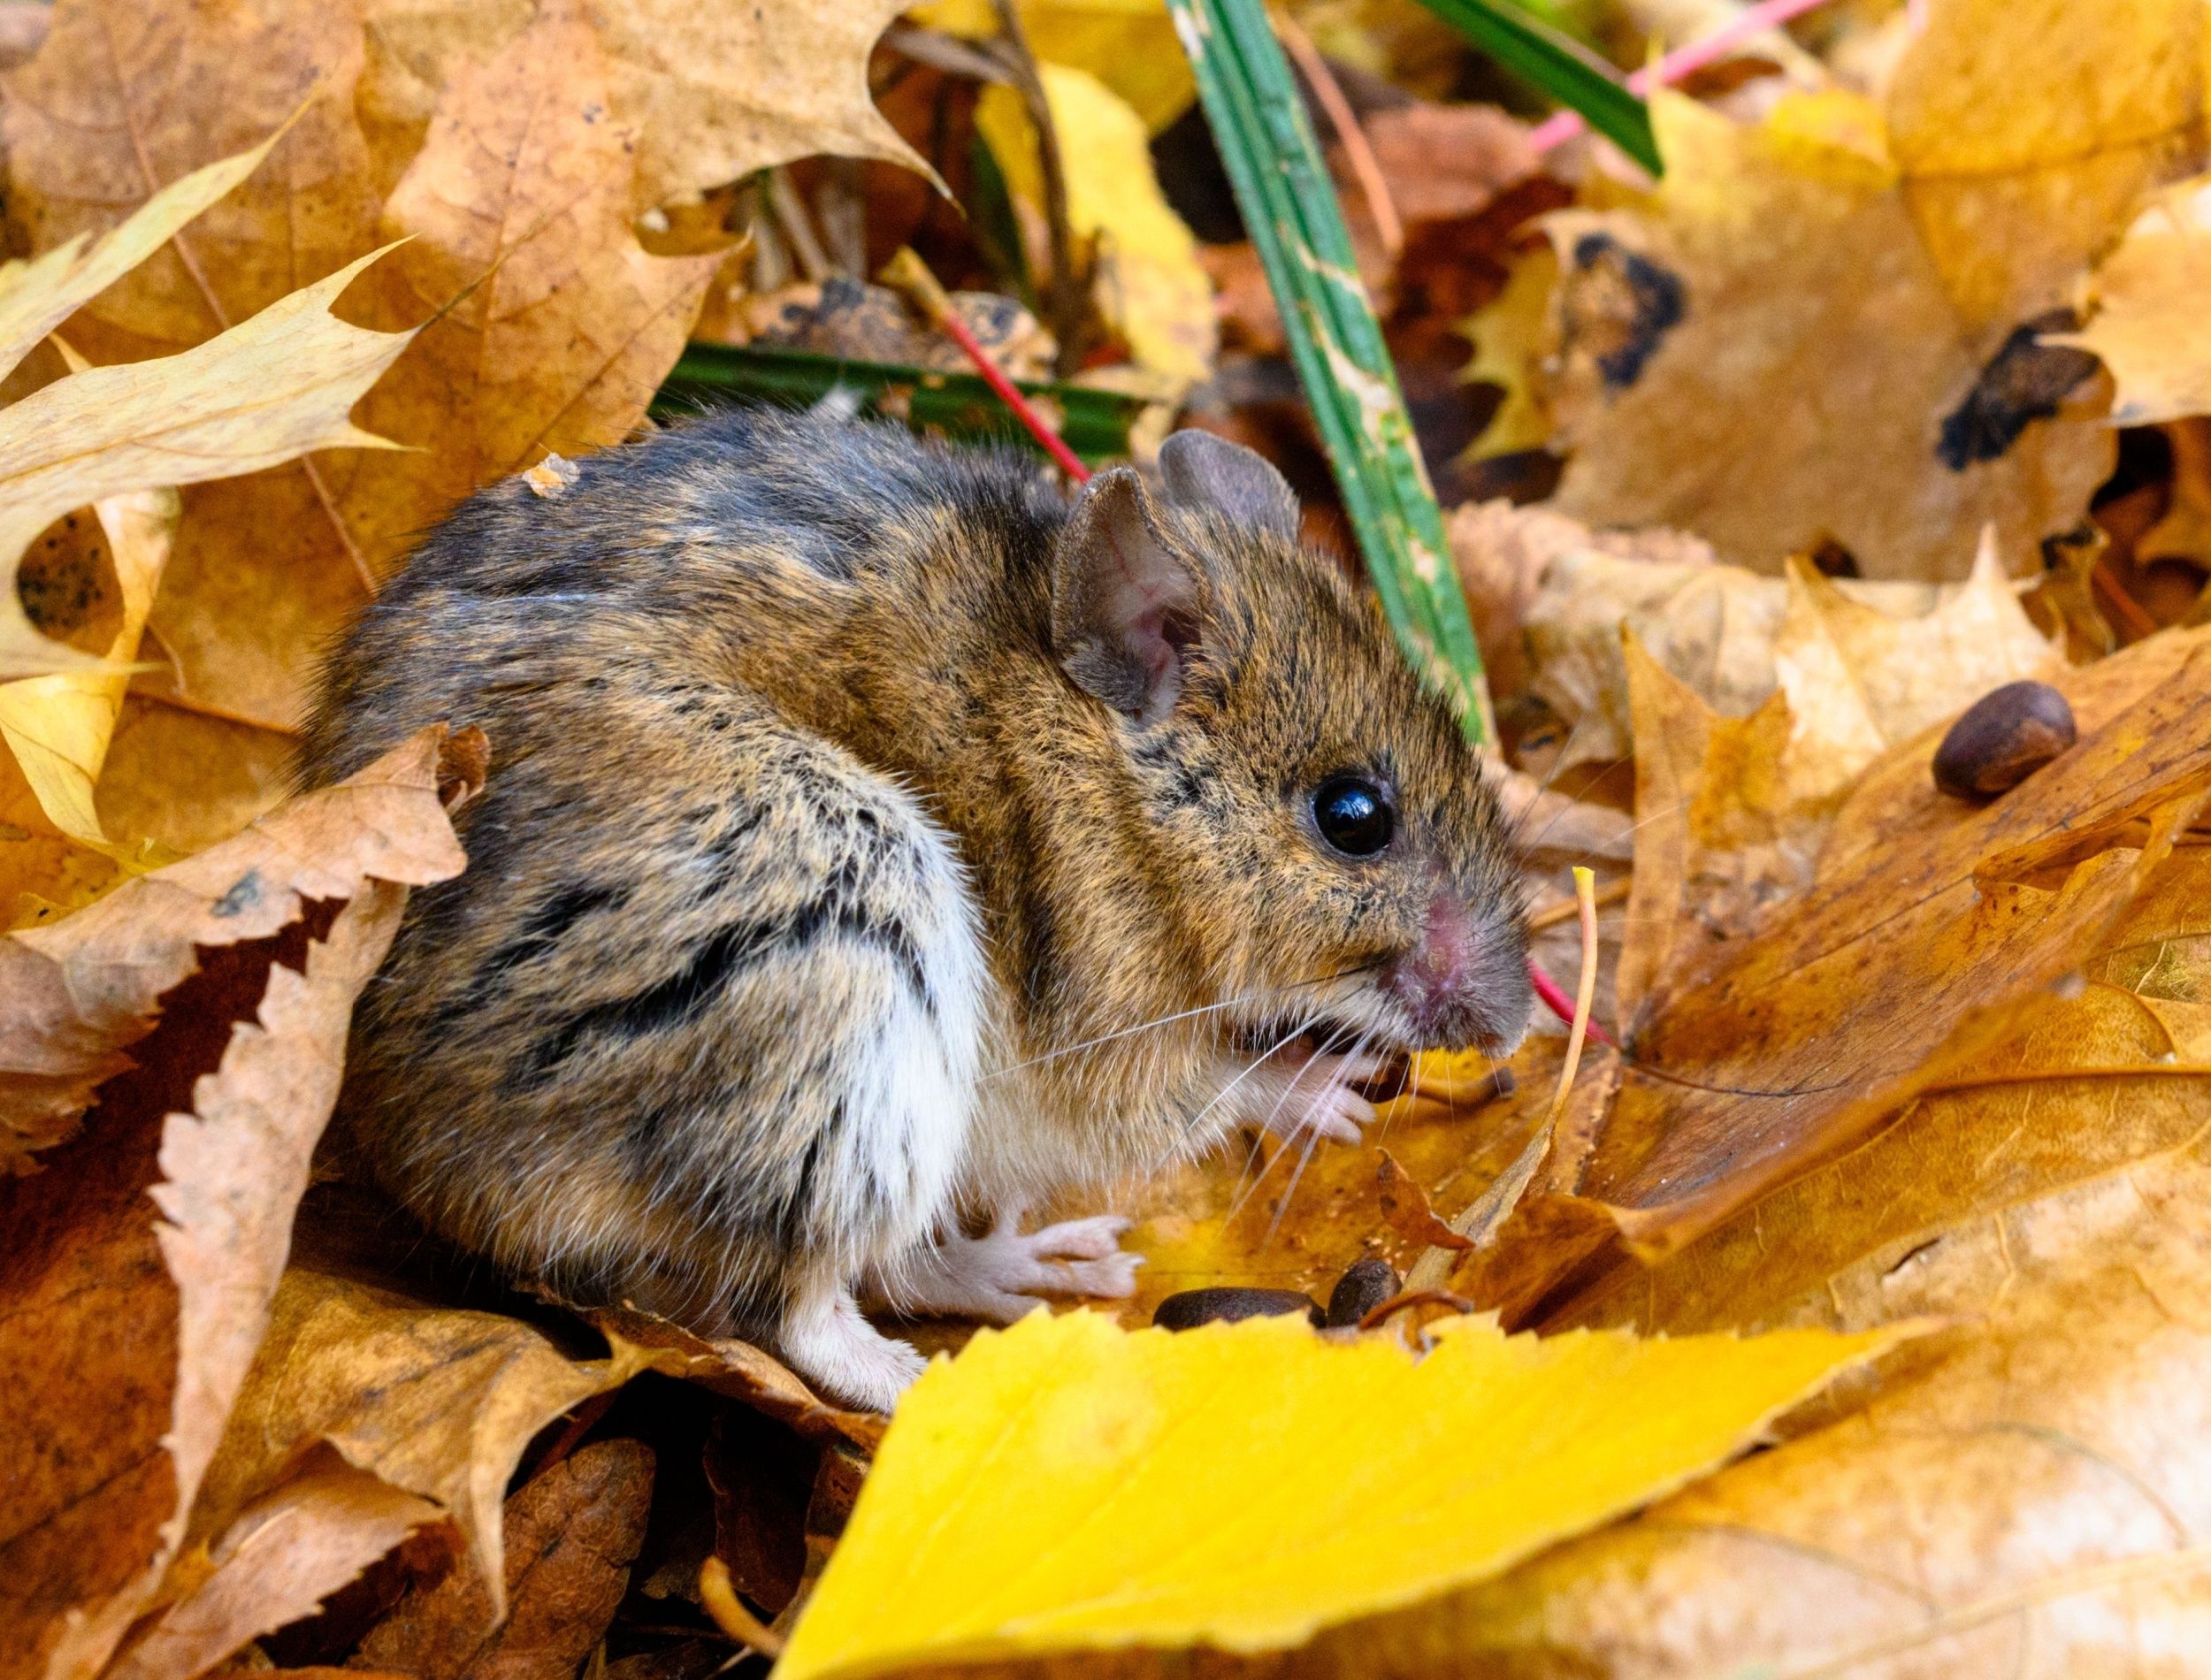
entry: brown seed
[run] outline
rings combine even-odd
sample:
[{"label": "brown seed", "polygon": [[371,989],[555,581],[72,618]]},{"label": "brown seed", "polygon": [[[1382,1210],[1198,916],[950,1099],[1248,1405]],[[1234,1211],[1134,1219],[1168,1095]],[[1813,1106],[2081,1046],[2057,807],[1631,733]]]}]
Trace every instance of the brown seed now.
[{"label": "brown seed", "polygon": [[1401,1292],[1403,1281],[1395,1268],[1377,1256],[1359,1259],[1344,1271],[1329,1297],[1325,1323],[1329,1329],[1355,1328],[1366,1313]]},{"label": "brown seed", "polygon": [[1932,761],[1934,783],[1941,791],[1963,798],[1985,799],[2009,790],[2075,744],[2077,728],[2065,696],[2047,683],[2021,680],[2001,686],[1983,697],[1960,716],[1947,732]]},{"label": "brown seed", "polygon": [[1213,1287],[1181,1292],[1164,1299],[1154,1311],[1152,1325],[1174,1331],[1188,1330],[1210,1322],[1235,1322],[1256,1317],[1304,1315],[1316,1328],[1323,1323],[1323,1311],[1309,1295],[1297,1291],[1238,1287]]}]

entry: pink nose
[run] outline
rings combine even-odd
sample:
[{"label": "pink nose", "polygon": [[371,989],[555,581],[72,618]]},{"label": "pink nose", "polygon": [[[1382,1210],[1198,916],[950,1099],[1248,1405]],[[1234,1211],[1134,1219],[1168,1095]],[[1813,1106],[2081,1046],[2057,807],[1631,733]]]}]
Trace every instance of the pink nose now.
[{"label": "pink nose", "polygon": [[1502,912],[1478,912],[1448,891],[1439,891],[1430,903],[1418,942],[1390,966],[1386,981],[1431,1047],[1447,1049],[1480,1048],[1495,1055],[1511,1051],[1523,1033],[1533,1000],[1526,968],[1525,941],[1515,919]]}]

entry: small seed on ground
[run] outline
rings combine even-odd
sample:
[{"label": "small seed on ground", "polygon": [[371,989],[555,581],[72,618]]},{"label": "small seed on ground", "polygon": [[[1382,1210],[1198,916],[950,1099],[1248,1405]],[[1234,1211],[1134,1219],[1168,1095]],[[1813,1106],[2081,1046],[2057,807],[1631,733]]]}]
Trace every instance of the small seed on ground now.
[{"label": "small seed on ground", "polygon": [[1367,1312],[1397,1294],[1403,1287],[1401,1278],[1394,1267],[1377,1256],[1359,1259],[1344,1271],[1329,1297],[1325,1320],[1327,1328],[1355,1328]]},{"label": "small seed on ground", "polygon": [[2062,694],[2047,683],[2020,680],[1994,689],[1966,710],[1947,730],[1932,760],[1932,777],[1939,790],[1959,798],[1985,799],[2011,789],[2075,744],[2077,729],[2069,706]]},{"label": "small seed on ground", "polygon": [[1164,1299],[1154,1311],[1152,1325],[1174,1331],[1190,1330],[1208,1322],[1234,1322],[1255,1317],[1303,1315],[1318,1328],[1325,1317],[1320,1306],[1307,1294],[1297,1291],[1238,1287],[1213,1287],[1181,1292]]}]

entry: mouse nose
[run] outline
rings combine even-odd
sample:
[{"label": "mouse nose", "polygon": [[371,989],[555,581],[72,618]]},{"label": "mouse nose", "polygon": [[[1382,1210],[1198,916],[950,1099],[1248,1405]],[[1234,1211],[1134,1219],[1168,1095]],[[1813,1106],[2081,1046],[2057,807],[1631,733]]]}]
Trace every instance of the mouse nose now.
[{"label": "mouse nose", "polygon": [[1494,1056],[1510,1055],[1525,1034],[1534,997],[1527,972],[1525,934],[1510,911],[1477,908],[1450,891],[1438,891],[1427,907],[1418,940],[1386,968],[1382,983],[1410,1016],[1427,1047],[1446,1050],[1477,1049]]}]

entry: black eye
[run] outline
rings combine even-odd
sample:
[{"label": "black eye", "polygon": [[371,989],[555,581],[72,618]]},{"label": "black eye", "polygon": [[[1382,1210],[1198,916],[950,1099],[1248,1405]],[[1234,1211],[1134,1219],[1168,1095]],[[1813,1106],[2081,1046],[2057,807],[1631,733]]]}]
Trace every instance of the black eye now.
[{"label": "black eye", "polygon": [[1323,839],[1335,851],[1351,857],[1372,857],[1386,848],[1394,836],[1395,816],[1384,790],[1370,781],[1357,776],[1341,776],[1325,783],[1313,796],[1312,809],[1315,824]]}]

